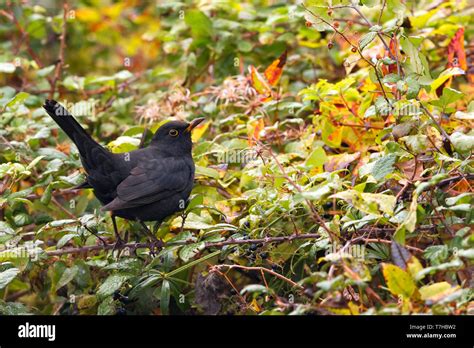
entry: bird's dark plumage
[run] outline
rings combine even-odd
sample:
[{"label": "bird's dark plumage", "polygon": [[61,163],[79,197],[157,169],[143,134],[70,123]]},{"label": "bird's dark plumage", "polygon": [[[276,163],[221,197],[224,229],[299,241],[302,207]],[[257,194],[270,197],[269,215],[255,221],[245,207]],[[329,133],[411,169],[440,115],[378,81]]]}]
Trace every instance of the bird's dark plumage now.
[{"label": "bird's dark plumage", "polygon": [[96,196],[103,205],[102,210],[112,211],[113,215],[132,220],[145,221],[160,221],[185,207],[193,186],[195,168],[191,152],[192,148],[191,131],[203,119],[197,119],[190,123],[177,121],[170,121],[159,128],[147,147],[126,153],[116,154],[110,152],[94,141],[68,111],[54,100],[46,100],[44,108],[47,112],[76,145],[78,149],[82,163],[87,174],[87,181],[79,187],[84,188],[92,187]]}]

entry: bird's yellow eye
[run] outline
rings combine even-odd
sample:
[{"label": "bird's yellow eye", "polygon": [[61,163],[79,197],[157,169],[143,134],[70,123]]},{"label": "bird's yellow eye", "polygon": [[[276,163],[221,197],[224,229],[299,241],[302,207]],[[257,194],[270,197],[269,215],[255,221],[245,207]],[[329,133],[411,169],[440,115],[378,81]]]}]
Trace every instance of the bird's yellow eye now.
[{"label": "bird's yellow eye", "polygon": [[172,129],[169,131],[169,135],[175,137],[178,135],[178,131],[176,129]]}]

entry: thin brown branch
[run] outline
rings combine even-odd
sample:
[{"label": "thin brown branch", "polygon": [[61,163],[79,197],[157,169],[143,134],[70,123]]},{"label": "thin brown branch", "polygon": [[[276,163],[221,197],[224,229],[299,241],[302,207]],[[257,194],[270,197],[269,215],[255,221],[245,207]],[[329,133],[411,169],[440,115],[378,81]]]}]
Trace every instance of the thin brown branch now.
[{"label": "thin brown branch", "polygon": [[243,266],[235,264],[230,265],[228,264],[218,264],[220,265],[215,265],[210,268],[210,272],[219,270],[223,268],[231,269],[235,268],[242,269],[250,271],[256,271],[265,272],[270,274],[286,282],[294,287],[296,287],[299,289],[303,289],[303,287],[292,280],[272,270],[268,269],[264,267],[250,266]]},{"label": "thin brown branch", "polygon": [[51,87],[49,96],[51,99],[54,98],[54,94],[56,90],[56,86],[57,82],[61,77],[62,71],[64,64],[64,60],[66,44],[66,37],[67,19],[68,5],[66,1],[63,5],[63,20],[60,38],[60,44],[58,60],[55,69],[54,75],[50,82]]}]

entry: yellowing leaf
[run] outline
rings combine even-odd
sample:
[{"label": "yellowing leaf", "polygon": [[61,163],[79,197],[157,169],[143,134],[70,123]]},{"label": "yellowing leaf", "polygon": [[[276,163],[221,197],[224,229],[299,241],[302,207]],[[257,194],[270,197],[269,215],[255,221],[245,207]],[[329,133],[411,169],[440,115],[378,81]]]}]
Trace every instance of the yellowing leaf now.
[{"label": "yellowing leaf", "polygon": [[454,68],[449,68],[442,72],[431,84],[431,89],[432,91],[436,91],[445,81],[449,79],[453,76],[459,75],[463,75],[466,73],[461,68],[457,67],[452,67]]},{"label": "yellowing leaf", "polygon": [[87,7],[83,7],[76,10],[75,11],[75,15],[78,20],[84,22],[95,23],[100,21],[102,17],[98,10],[91,8]]},{"label": "yellowing leaf", "polygon": [[423,268],[423,267],[420,262],[416,257],[412,255],[409,260],[407,264],[407,270],[412,277],[415,278],[416,274],[422,270]]},{"label": "yellowing leaf", "polygon": [[416,286],[412,278],[408,273],[397,266],[390,264],[383,263],[382,265],[383,275],[390,291],[394,295],[401,296],[407,299],[411,297],[416,290]]},{"label": "yellowing leaf", "polygon": [[275,86],[278,82],[282,74],[284,65],[285,65],[287,57],[287,52],[285,49],[285,52],[269,66],[267,68],[264,73],[264,75],[271,86]]},{"label": "yellowing leaf", "polygon": [[265,123],[264,125],[264,120],[261,118],[256,121],[252,122],[248,127],[248,143],[251,147],[252,146],[256,143],[255,142],[259,140],[261,135],[261,131],[264,129]]},{"label": "yellowing leaf", "polygon": [[338,315],[350,315],[352,314],[350,309],[346,308],[325,308],[328,310]]},{"label": "yellowing leaf", "polygon": [[402,224],[398,227],[395,233],[394,238],[396,241],[403,245],[405,242],[405,235],[404,231],[406,230],[412,233],[415,229],[417,220],[418,194],[416,191],[413,194],[412,201],[410,205],[408,213]]},{"label": "yellowing leaf", "polygon": [[422,300],[436,302],[440,300],[446,296],[458,290],[459,288],[458,286],[454,287],[447,282],[439,282],[433,284],[424,286],[419,289],[420,294]]},{"label": "yellowing leaf", "polygon": [[396,201],[396,197],[391,195],[382,194],[366,193],[361,193],[355,190],[346,190],[348,191],[339,192],[329,197],[330,198],[337,198],[342,199],[353,205],[357,209],[368,214],[372,214],[379,215],[383,212],[392,216]]},{"label": "yellowing leaf", "polygon": [[250,305],[252,309],[256,312],[260,312],[261,310],[261,308],[258,303],[256,299],[257,298],[254,298],[251,303]]},{"label": "yellowing leaf", "polygon": [[352,315],[359,315],[359,307],[353,302],[349,302],[348,305],[350,311]]},{"label": "yellowing leaf", "polygon": [[270,97],[271,93],[271,88],[265,79],[258,72],[255,67],[251,65],[249,68],[250,72],[250,79],[252,86],[258,93],[267,97]]},{"label": "yellowing leaf", "polygon": [[210,123],[208,122],[204,122],[195,127],[192,131],[192,141],[195,142],[196,142],[201,138],[208,128]]}]

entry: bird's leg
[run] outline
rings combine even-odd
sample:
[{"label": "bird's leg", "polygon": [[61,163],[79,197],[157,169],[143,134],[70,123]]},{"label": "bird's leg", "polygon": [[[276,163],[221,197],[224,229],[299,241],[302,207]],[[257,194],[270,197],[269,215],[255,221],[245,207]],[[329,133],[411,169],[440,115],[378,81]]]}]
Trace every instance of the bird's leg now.
[{"label": "bird's leg", "polygon": [[107,245],[107,242],[94,231],[85,225],[82,226],[89,232],[100,240],[103,245]]},{"label": "bird's leg", "polygon": [[[112,254],[115,250],[118,250],[122,249],[125,243],[121,237],[118,231],[116,220],[116,217],[112,212],[111,217],[113,223],[114,231],[114,232],[116,239],[116,241],[112,250]],[[119,251],[119,255],[118,256],[120,255],[120,251]]]},{"label": "bird's leg", "polygon": [[[154,233],[152,233],[143,221],[139,221],[140,224],[143,228],[145,233],[148,235],[149,239],[150,242],[152,246],[151,250],[150,250],[153,256],[155,255],[154,250],[155,245],[159,250],[163,247],[163,241],[162,241],[155,236]],[[155,226],[156,228],[156,223]]]},{"label": "bird's leg", "polygon": [[156,235],[157,231],[158,232],[160,225],[161,227],[162,221],[158,221],[154,224],[153,231],[153,235]]}]

